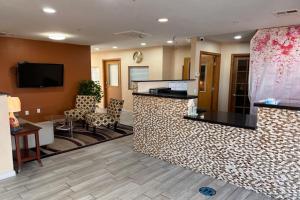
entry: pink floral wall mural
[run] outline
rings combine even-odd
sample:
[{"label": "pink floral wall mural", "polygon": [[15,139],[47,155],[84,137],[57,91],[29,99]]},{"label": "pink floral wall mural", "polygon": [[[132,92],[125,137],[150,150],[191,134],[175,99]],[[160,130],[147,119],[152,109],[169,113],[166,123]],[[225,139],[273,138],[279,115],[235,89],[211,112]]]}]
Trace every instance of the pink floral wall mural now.
[{"label": "pink floral wall mural", "polygon": [[[282,103],[291,103],[300,105],[300,26],[290,26],[288,27],[282,27],[258,30],[257,32],[251,41],[250,50],[250,66],[249,89],[249,96],[252,106],[254,102],[269,98],[274,98]],[[252,113],[256,111],[252,108]]]}]

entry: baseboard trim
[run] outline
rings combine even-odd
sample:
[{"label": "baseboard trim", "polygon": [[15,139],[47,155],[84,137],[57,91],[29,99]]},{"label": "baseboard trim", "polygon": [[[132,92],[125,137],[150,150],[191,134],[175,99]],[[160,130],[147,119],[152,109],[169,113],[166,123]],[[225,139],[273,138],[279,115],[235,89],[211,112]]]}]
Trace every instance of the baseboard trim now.
[{"label": "baseboard trim", "polygon": [[16,172],[13,170],[9,170],[11,171],[8,171],[0,173],[0,180],[6,179],[11,177],[16,176]]}]

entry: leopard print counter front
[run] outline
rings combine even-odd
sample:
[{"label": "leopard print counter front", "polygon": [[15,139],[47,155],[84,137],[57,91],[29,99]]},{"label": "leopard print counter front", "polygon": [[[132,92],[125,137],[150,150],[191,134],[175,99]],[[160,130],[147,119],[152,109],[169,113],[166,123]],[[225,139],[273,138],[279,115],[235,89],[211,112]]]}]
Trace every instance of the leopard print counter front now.
[{"label": "leopard print counter front", "polygon": [[258,113],[258,124],[256,130],[252,130],[183,119],[183,117],[188,109],[188,100],[174,99],[134,95],[134,149],[139,152],[167,161],[173,164],[192,169],[196,171],[231,183],[245,188],[260,192],[278,199],[286,199],[293,200],[300,199],[300,115],[297,111],[269,108],[259,108]]}]

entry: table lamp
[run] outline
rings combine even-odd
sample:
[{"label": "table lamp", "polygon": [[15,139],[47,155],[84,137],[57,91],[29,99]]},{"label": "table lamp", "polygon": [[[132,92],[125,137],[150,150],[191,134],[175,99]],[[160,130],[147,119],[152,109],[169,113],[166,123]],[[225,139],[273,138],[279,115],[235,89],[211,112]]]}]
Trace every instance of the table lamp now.
[{"label": "table lamp", "polygon": [[12,131],[16,131],[16,130],[20,129],[20,125],[18,119],[15,117],[14,112],[20,112],[21,110],[21,103],[19,98],[17,97],[8,97],[8,107],[9,115],[10,127]]}]

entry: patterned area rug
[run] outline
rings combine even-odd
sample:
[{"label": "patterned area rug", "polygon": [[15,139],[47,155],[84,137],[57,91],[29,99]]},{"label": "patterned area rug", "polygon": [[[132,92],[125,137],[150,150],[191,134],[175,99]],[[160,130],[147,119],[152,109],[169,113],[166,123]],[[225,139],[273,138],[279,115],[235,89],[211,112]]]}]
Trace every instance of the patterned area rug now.
[{"label": "patterned area rug", "polygon": [[88,130],[84,129],[81,124],[75,124],[73,130],[73,137],[70,137],[69,132],[67,131],[56,130],[54,126],[55,133],[54,131],[54,143],[46,146],[41,146],[41,156],[46,157],[63,153],[78,149],[97,144],[115,139],[130,135],[133,133],[133,127],[119,124],[116,130],[110,129],[105,127],[97,128],[95,134],[91,128]]}]

